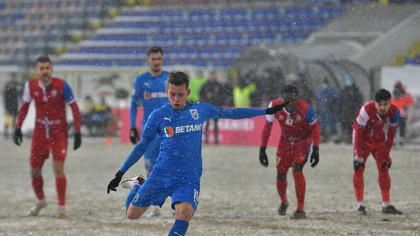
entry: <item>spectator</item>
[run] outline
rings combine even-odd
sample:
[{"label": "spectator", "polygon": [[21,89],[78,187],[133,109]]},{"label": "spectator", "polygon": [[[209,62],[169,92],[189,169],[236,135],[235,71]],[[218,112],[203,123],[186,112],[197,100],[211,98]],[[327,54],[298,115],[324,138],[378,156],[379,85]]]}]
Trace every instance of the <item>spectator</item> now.
[{"label": "spectator", "polygon": [[83,124],[88,130],[88,136],[98,136],[105,135],[106,128],[110,119],[110,107],[105,103],[105,98],[101,97],[101,103],[99,104],[94,103],[93,98],[89,95],[85,97],[84,105],[82,111]]},{"label": "spectator", "polygon": [[[199,94],[200,96],[200,101],[212,104],[216,106],[221,106],[223,105],[221,100],[222,86],[217,80],[216,75],[216,74],[213,70],[210,74],[208,81],[204,84],[200,90]],[[216,118],[212,118],[208,120],[207,119],[205,126],[205,143],[208,144],[208,137],[210,121],[212,120],[214,125],[214,130],[213,128],[214,136],[214,141],[217,146],[218,144],[218,119]]]},{"label": "spectator", "polygon": [[16,120],[18,112],[18,98],[22,92],[19,79],[16,73],[11,73],[10,75],[11,79],[6,84],[3,92],[4,96],[5,112],[5,129],[4,134],[5,138],[8,138],[9,132],[8,133],[9,128],[13,129],[14,128],[16,124]]},{"label": "spectator", "polygon": [[328,142],[331,136],[333,136],[335,142],[336,138],[337,131],[336,126],[336,116],[338,109],[337,110],[338,100],[338,96],[335,90],[331,88],[328,80],[324,79],[321,85],[321,89],[316,93],[317,111],[318,116],[319,114],[319,120],[321,131],[321,140],[324,142]]},{"label": "spectator", "polygon": [[250,107],[250,97],[252,93],[256,91],[256,85],[253,83],[248,85],[247,86],[243,80],[239,80],[239,85],[234,87],[233,92],[234,106],[238,108],[246,108]]},{"label": "spectator", "polygon": [[348,73],[345,78],[345,87],[340,91],[339,100],[339,113],[340,121],[342,129],[342,141],[348,143],[352,143],[352,128],[353,120],[357,113],[359,109],[363,104],[363,98],[361,93],[357,86],[354,84],[352,76]]},{"label": "spectator", "polygon": [[200,90],[204,83],[206,83],[207,79],[203,74],[204,73],[200,70],[198,70],[197,73],[197,77],[193,78],[190,82],[190,86],[191,92],[188,98],[189,101],[193,102],[197,102],[200,100],[200,96],[199,94]]},{"label": "spectator", "polygon": [[399,139],[398,143],[401,145],[404,145],[405,139],[406,128],[408,115],[409,113],[409,108],[413,106],[414,102],[412,97],[410,93],[406,92],[405,88],[404,87],[400,81],[397,81],[394,86],[391,102],[394,105],[400,110],[400,116],[398,130],[399,128]]},{"label": "spectator", "polygon": [[220,95],[220,98],[222,102],[222,106],[231,107],[235,106],[234,105],[233,98],[233,87],[232,76],[230,72],[229,72],[226,79],[225,83],[222,84],[222,91]]}]

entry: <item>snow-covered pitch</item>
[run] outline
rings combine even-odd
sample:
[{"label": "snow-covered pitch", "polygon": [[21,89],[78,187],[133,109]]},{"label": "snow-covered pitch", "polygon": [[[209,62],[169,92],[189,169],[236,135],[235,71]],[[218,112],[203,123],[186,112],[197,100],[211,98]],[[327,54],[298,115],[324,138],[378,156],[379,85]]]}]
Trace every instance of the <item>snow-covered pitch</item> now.
[{"label": "snow-covered pitch", "polygon": [[[420,146],[410,145],[392,150],[393,165],[390,172],[392,181],[391,192],[391,202],[405,214],[401,216],[385,215],[381,213],[381,201],[379,188],[377,182],[377,171],[372,156],[369,157],[365,174],[365,201],[368,212],[367,216],[359,216],[356,211],[352,180],[352,151],[350,145],[320,144],[320,163],[315,169],[307,165],[304,169],[307,184],[305,208],[308,216],[306,220],[293,220],[289,219],[296,207],[296,201],[293,178],[290,171],[288,175],[288,196],[290,205],[286,216],[278,216],[277,211],[280,202],[275,185],[276,176],[275,165],[275,147],[267,148],[270,164],[267,168],[260,166],[258,159],[258,147],[230,146],[203,146],[203,173],[199,207],[191,222],[187,235],[345,235],[350,234],[361,235],[416,235],[420,234]],[[28,210],[33,206],[35,199],[31,186],[29,171],[29,159],[30,139],[24,139],[23,146],[17,147],[9,140],[2,139],[0,143],[1,154],[0,174],[0,235],[167,235],[174,221],[169,198],[162,209],[162,217],[155,218],[146,216],[134,221],[126,219],[124,204],[128,191],[120,187],[117,192],[106,194],[106,186],[133,147],[131,144],[106,144],[100,139],[84,139],[81,149],[72,151],[72,139],[69,139],[69,150],[65,166],[67,178],[67,220],[53,219],[57,206],[55,183],[51,165],[51,158],[46,161],[43,171],[44,185],[48,206],[36,217],[26,216]],[[145,175],[142,159],[123,177],[131,177],[140,173]]]}]

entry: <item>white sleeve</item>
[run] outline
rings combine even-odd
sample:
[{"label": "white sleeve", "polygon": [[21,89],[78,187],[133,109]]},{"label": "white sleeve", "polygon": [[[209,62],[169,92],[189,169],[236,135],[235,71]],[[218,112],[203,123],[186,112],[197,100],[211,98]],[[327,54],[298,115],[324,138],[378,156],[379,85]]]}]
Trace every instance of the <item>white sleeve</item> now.
[{"label": "white sleeve", "polygon": [[26,103],[30,103],[32,99],[32,98],[30,94],[29,82],[26,82],[25,85],[23,93],[22,101]]},{"label": "white sleeve", "polygon": [[367,123],[369,119],[369,116],[365,109],[365,106],[363,106],[360,111],[358,117],[357,115],[356,121],[358,125],[363,127],[366,126]]},{"label": "white sleeve", "polygon": [[[272,124],[275,120],[275,114],[267,114],[266,116],[266,120],[267,122]],[[272,102],[271,100],[268,106],[268,108],[272,107]]]}]

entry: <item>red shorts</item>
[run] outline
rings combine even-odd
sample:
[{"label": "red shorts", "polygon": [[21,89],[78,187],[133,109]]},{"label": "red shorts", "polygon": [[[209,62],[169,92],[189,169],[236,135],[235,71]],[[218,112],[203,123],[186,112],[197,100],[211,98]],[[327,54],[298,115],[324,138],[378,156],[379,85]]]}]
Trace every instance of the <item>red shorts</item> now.
[{"label": "red shorts", "polygon": [[49,152],[50,148],[53,157],[53,161],[60,161],[64,162],[66,157],[67,149],[67,130],[56,134],[48,138],[43,134],[39,132],[34,131],[32,142],[30,157],[30,166],[33,168],[41,168],[46,160],[49,156]]},{"label": "red shorts", "polygon": [[[384,145],[381,143],[376,144],[374,143],[364,143],[362,147],[362,150],[359,156],[363,158],[365,163],[370,153],[371,154],[372,152],[372,155],[377,162],[381,162],[384,160],[389,160],[390,158],[389,153],[385,153],[384,150]],[[356,152],[357,151],[353,150],[354,155],[354,159],[356,156]]]},{"label": "red shorts", "polygon": [[286,173],[293,163],[304,165],[306,163],[312,143],[305,140],[300,140],[302,141],[297,141],[293,144],[289,142],[281,142],[278,147],[276,161],[276,165],[278,173]]}]

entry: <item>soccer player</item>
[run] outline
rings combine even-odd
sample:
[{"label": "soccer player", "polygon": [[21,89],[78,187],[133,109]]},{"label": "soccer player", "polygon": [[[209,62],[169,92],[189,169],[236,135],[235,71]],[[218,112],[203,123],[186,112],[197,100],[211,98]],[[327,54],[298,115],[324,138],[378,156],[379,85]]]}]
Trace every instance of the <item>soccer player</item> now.
[{"label": "soccer player", "polygon": [[355,120],[353,124],[353,149],[354,171],[353,180],[354,190],[357,201],[358,212],[362,215],[366,215],[366,209],[364,203],[364,179],[363,175],[366,161],[370,153],[376,161],[378,172],[378,181],[381,192],[382,200],[382,211],[386,214],[402,214],[402,212],[396,209],[390,202],[390,190],[391,184],[389,172],[392,162],[390,155],[391,150],[398,123],[400,112],[398,108],[391,104],[391,93],[384,89],[379,89],[375,95],[375,100],[364,104],[358,112]]},{"label": "soccer player", "polygon": [[[147,60],[150,66],[149,71],[138,75],[135,80],[130,109],[130,141],[135,145],[139,140],[139,133],[136,127],[136,122],[138,101],[141,99],[143,108],[143,117],[141,125],[143,131],[143,129],[148,117],[152,111],[168,103],[167,96],[165,92],[168,76],[168,72],[162,70],[162,66],[164,59],[162,47],[155,46],[149,48],[147,51]],[[160,142],[158,136],[156,135],[144,154],[144,162],[147,176],[149,176],[156,161],[159,151]],[[152,216],[159,216],[160,212],[159,208],[155,207],[152,212]]]},{"label": "soccer player", "polygon": [[44,162],[49,156],[49,152],[51,149],[53,170],[56,181],[56,188],[58,200],[58,209],[56,215],[57,218],[65,218],[66,183],[67,183],[64,171],[64,163],[67,151],[67,136],[68,128],[66,119],[65,104],[67,103],[71,108],[73,115],[75,127],[74,142],[74,150],[78,149],[81,145],[81,135],[80,130],[81,118],[79,109],[70,87],[66,82],[58,78],[51,77],[52,71],[52,64],[48,56],[40,56],[36,61],[36,70],[37,78],[26,82],[22,99],[23,103],[18,113],[18,120],[16,126],[14,138],[14,142],[19,146],[22,142],[22,136],[21,127],[28,111],[31,100],[34,100],[36,109],[35,127],[33,133],[31,150],[30,155],[30,161],[32,184],[33,189],[38,200],[34,208],[30,210],[29,214],[33,216],[38,215],[39,211],[46,206],[46,202],[43,190],[43,180],[41,172]]},{"label": "soccer player", "polygon": [[131,189],[126,201],[127,215],[129,219],[136,219],[142,216],[150,205],[157,205],[162,206],[168,196],[173,197],[171,206],[175,211],[175,224],[168,235],[184,235],[188,229],[189,223],[197,208],[199,202],[200,180],[202,173],[202,155],[201,157],[203,124],[208,118],[224,118],[235,119],[248,118],[268,114],[273,114],[285,105],[281,104],[267,109],[225,109],[206,103],[197,103],[187,102],[187,98],[190,93],[188,75],[182,72],[171,72],[168,78],[168,92],[169,103],[152,112],[147,121],[143,132],[141,141],[136,145],[107,187],[107,192],[114,191],[119,184],[124,173],[139,160],[157,133],[161,141],[159,156],[151,174],[141,186],[143,180],[133,177]]},{"label": "soccer player", "polygon": [[273,124],[276,119],[279,123],[281,128],[281,135],[278,146],[276,156],[277,177],[276,182],[277,189],[281,202],[278,213],[284,216],[289,205],[286,193],[287,185],[287,173],[290,167],[292,167],[297,201],[297,209],[291,217],[293,219],[301,219],[306,218],[306,214],[304,210],[304,204],[306,184],[305,178],[302,171],[304,166],[307,161],[308,155],[313,144],[311,157],[310,158],[311,166],[315,167],[319,161],[320,130],[316,115],[311,106],[305,101],[297,98],[298,92],[297,87],[290,85],[286,85],[282,91],[282,97],[271,101],[268,107],[273,107],[284,102],[289,102],[287,106],[274,114],[267,114],[266,121],[262,134],[259,157],[260,162],[265,168],[269,164],[266,152],[266,148]]}]

